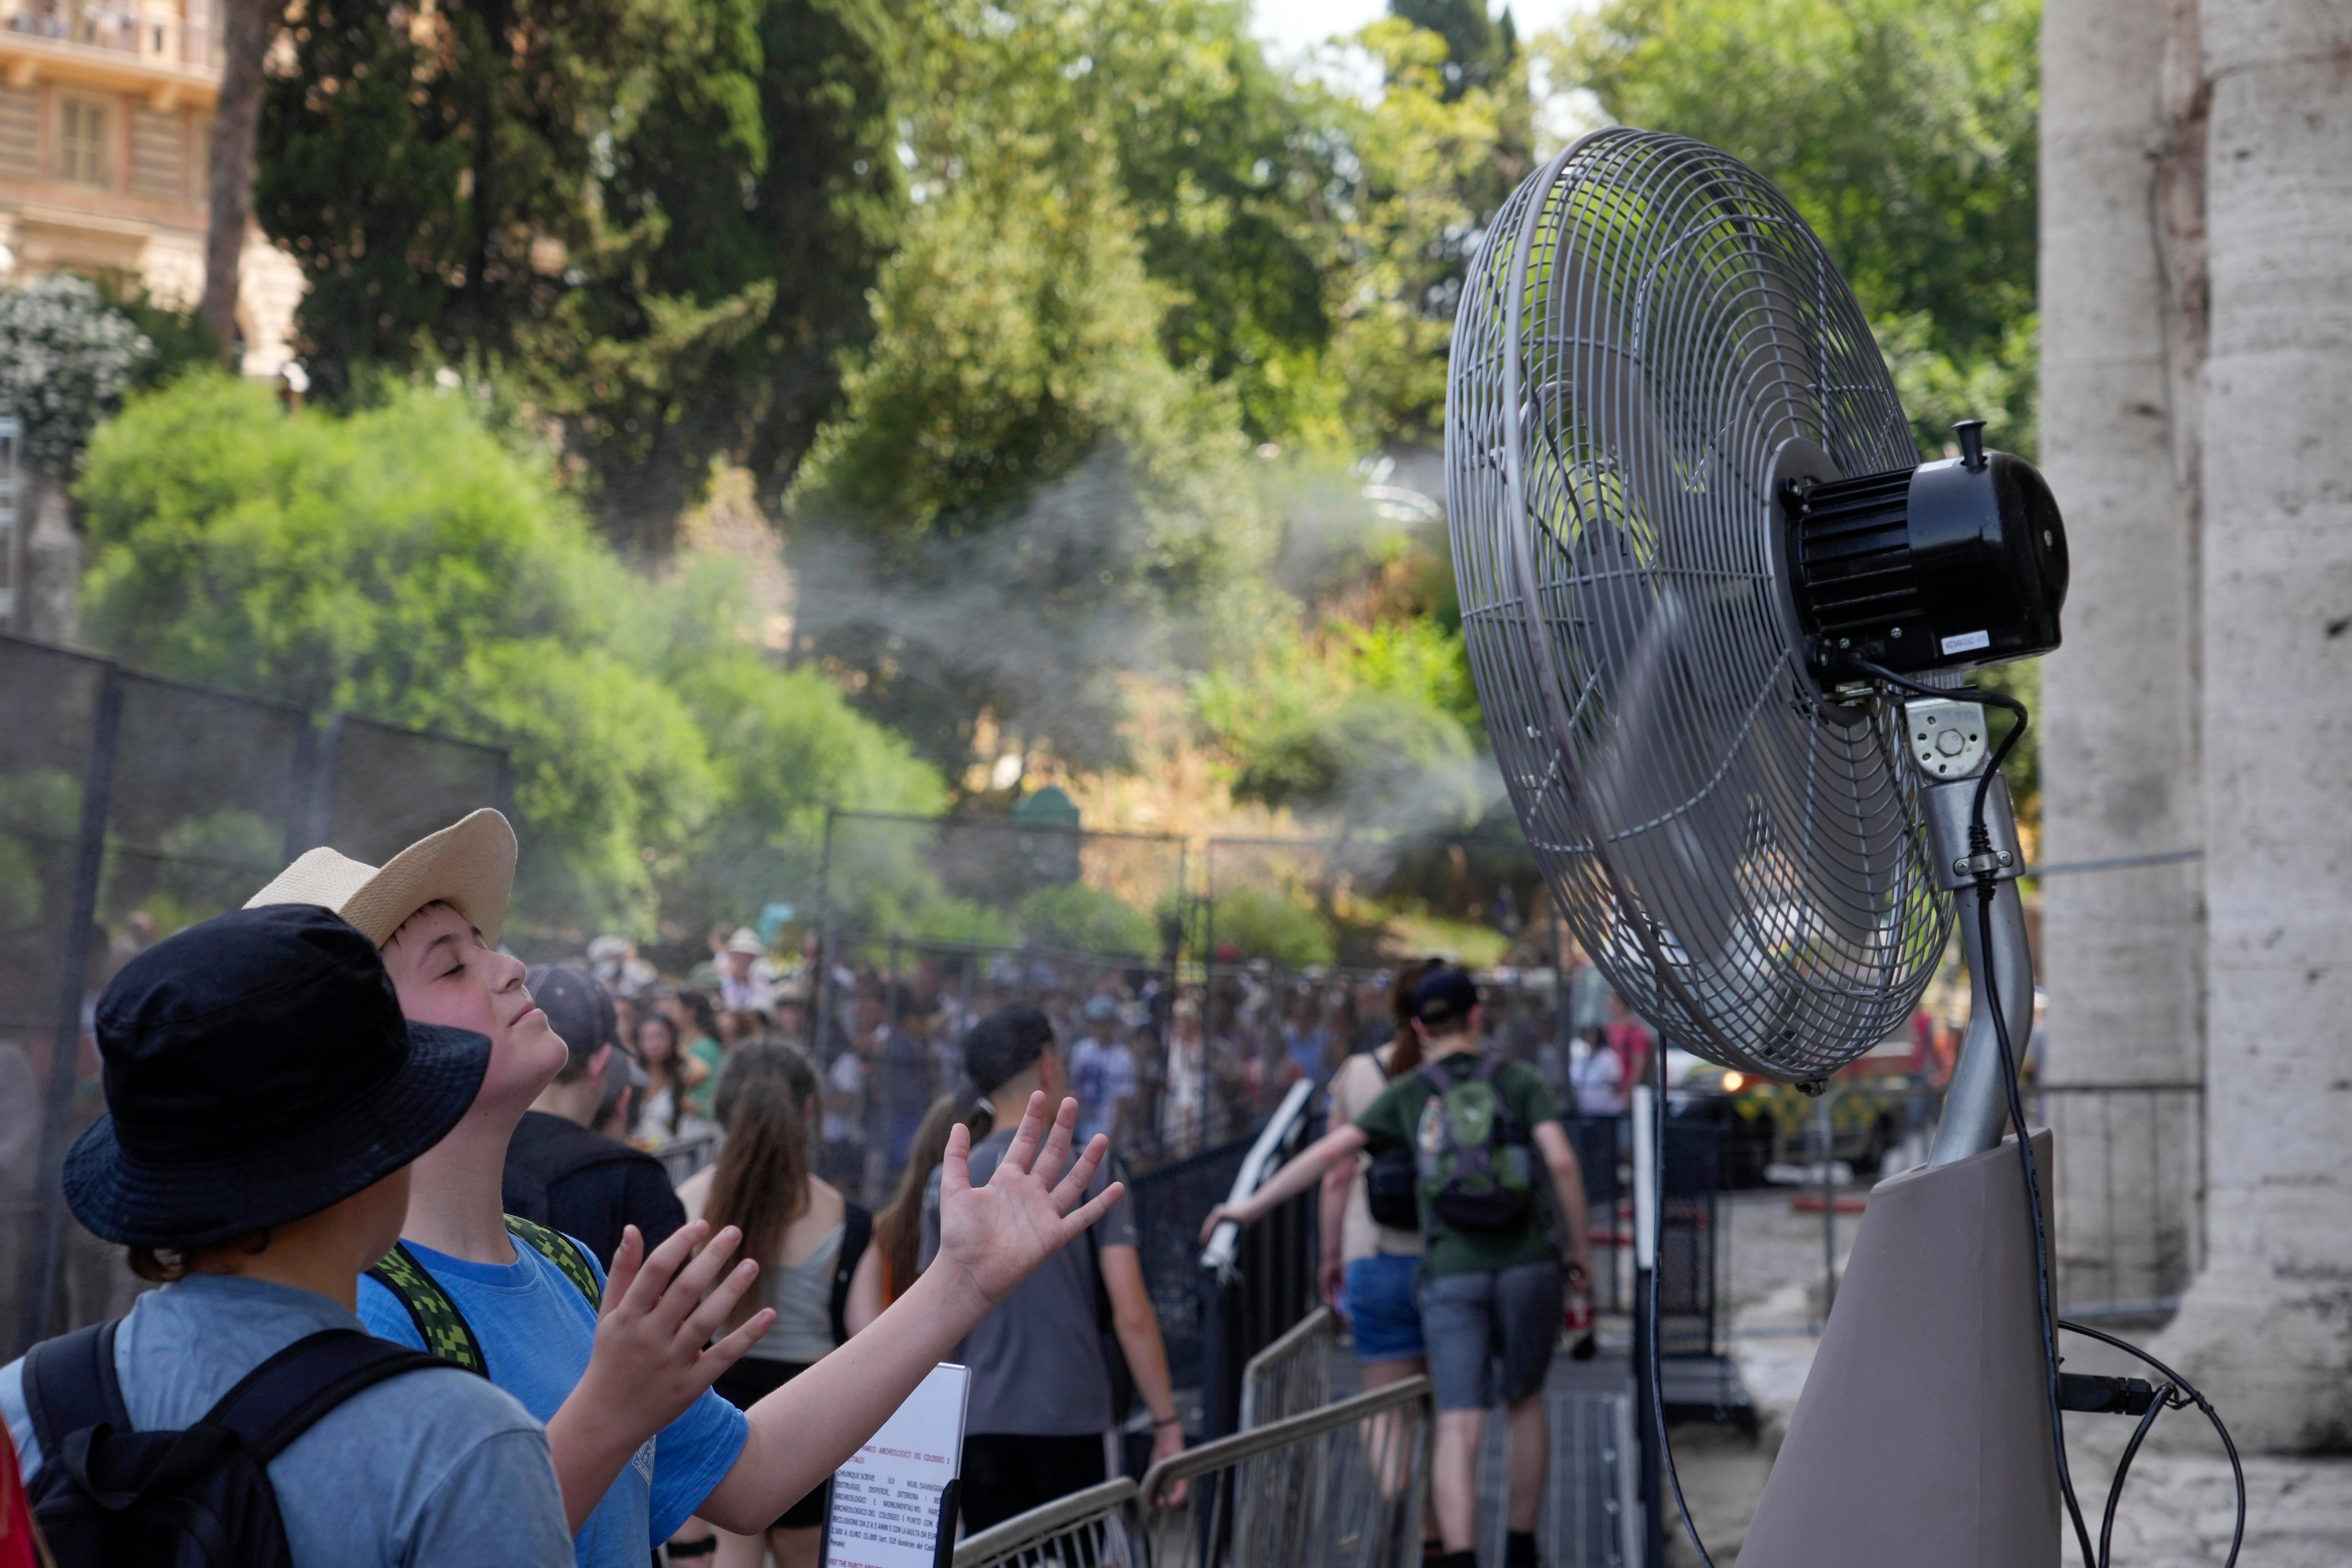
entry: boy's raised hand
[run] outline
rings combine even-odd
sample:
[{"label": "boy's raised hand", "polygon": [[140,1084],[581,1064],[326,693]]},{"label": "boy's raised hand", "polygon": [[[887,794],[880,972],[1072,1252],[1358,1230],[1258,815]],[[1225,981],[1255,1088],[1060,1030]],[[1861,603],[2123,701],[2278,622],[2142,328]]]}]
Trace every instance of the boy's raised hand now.
[{"label": "boy's raised hand", "polygon": [[572,1528],[576,1531],[634,1452],[688,1408],[765,1332],[776,1317],[764,1308],[723,1339],[709,1342],[757,1277],[758,1263],[747,1258],[726,1269],[742,1237],[734,1226],[724,1228],[698,1255],[694,1250],[710,1232],[707,1222],[697,1219],[672,1235],[647,1256],[637,1227],[626,1226],[609,1271],[587,1370],[548,1426]]},{"label": "boy's raised hand", "polygon": [[1073,1164],[1069,1159],[1078,1102],[1065,1098],[1047,1131],[1045,1094],[1034,1092],[1013,1139],[986,1185],[975,1188],[969,1183],[970,1136],[961,1124],[951,1131],[940,1173],[940,1245],[934,1268],[944,1263],[977,1298],[981,1310],[992,1307],[1048,1257],[1086,1231],[1118,1202],[1125,1186],[1113,1182],[1088,1202],[1078,1205],[1108,1149],[1108,1139],[1097,1134]]}]

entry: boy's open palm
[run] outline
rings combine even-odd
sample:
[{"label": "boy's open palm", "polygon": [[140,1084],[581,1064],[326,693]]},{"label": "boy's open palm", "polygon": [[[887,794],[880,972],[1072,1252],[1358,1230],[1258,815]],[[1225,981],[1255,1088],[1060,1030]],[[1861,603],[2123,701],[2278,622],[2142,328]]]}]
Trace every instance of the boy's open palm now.
[{"label": "boy's open palm", "polygon": [[1044,1092],[1034,1092],[1012,1142],[985,1186],[970,1185],[968,1130],[960,1125],[951,1131],[940,1172],[940,1246],[935,1266],[947,1265],[980,1297],[982,1308],[992,1307],[1047,1258],[1087,1230],[1117,1203],[1125,1187],[1113,1182],[1088,1202],[1079,1204],[1108,1151],[1108,1140],[1097,1133],[1074,1163],[1069,1160],[1078,1102],[1065,1098],[1048,1130]]}]

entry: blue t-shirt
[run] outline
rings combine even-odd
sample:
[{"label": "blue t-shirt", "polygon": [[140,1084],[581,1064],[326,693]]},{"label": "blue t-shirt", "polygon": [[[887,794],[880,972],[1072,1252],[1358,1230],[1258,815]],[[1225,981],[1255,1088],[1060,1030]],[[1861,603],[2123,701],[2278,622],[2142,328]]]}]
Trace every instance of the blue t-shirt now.
[{"label": "blue t-shirt", "polygon": [[[455,1367],[403,1373],[363,1390],[319,1419],[267,1467],[293,1559],[304,1568],[562,1568],[572,1561],[564,1512],[542,1427],[510,1395]],[[313,1292],[256,1279],[206,1273],[141,1295],[116,1334],[116,1372],[135,1427],[183,1429],[201,1416],[247,1373],[281,1349],[324,1328],[360,1329],[351,1311]],[[0,1405],[29,1479],[44,1463],[24,1401],[21,1360],[0,1369]]]},{"label": "blue t-shirt", "polygon": [[[587,1370],[598,1313],[562,1271],[528,1245],[517,1242],[513,1264],[493,1265],[458,1259],[411,1242],[407,1248],[455,1302],[480,1342],[491,1379],[542,1423],[552,1416]],[[580,1568],[644,1568],[650,1550],[676,1531],[726,1475],[744,1447],[748,1427],[742,1413],[708,1391],[692,1406],[636,1451],[573,1542]],[[397,1299],[372,1277],[361,1279],[359,1317],[378,1336],[423,1349],[415,1323]],[[583,1247],[581,1251],[602,1288],[604,1273]]]}]

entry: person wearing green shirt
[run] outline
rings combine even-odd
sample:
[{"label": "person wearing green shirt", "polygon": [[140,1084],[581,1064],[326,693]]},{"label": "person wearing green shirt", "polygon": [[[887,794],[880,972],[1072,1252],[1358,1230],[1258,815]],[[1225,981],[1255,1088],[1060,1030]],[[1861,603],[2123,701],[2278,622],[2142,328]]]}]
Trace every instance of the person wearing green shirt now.
[{"label": "person wearing green shirt", "polygon": [[1542,1396],[1568,1287],[1582,1289],[1590,1277],[1589,1217],[1580,1171],[1544,1079],[1526,1063],[1490,1060],[1481,1049],[1482,1012],[1474,981],[1457,967],[1425,976],[1415,993],[1413,1026],[1422,1037],[1427,1066],[1393,1080],[1352,1123],[1334,1130],[1287,1163],[1250,1198],[1214,1207],[1202,1227],[1203,1239],[1225,1218],[1246,1226],[1317,1183],[1328,1167],[1400,1144],[1427,1150],[1437,1146],[1432,1100],[1475,1078],[1486,1078],[1507,1122],[1541,1155],[1570,1235],[1565,1259],[1531,1201],[1512,1219],[1493,1226],[1452,1224],[1433,1207],[1429,1182],[1423,1182],[1419,1205],[1424,1253],[1418,1294],[1438,1415],[1433,1489],[1446,1568],[1474,1568],[1476,1522],[1475,1466],[1486,1409],[1498,1393],[1508,1422],[1507,1568],[1536,1568],[1535,1529],[1549,1468],[1549,1439]]}]

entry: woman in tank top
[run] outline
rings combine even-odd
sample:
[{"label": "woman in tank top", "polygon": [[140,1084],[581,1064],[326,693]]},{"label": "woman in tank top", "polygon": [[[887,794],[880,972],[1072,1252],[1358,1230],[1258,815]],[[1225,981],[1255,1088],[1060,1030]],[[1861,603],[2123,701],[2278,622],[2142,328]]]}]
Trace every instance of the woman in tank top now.
[{"label": "woman in tank top", "polygon": [[[715,1230],[733,1223],[745,1235],[744,1252],[761,1264],[758,1286],[740,1302],[731,1323],[739,1323],[764,1306],[776,1310],[777,1321],[755,1346],[713,1384],[721,1396],[746,1409],[823,1357],[882,1310],[880,1253],[870,1246],[872,1217],[811,1170],[811,1151],[821,1091],[814,1065],[795,1047],[764,1040],[746,1045],[732,1054],[722,1072],[712,1106],[726,1135],[717,1164],[689,1179],[678,1191],[688,1218],[708,1218]],[[779,1568],[814,1568],[820,1549],[827,1489],[820,1487],[778,1518],[762,1540],[719,1531],[716,1568],[757,1568],[771,1551]]]}]

